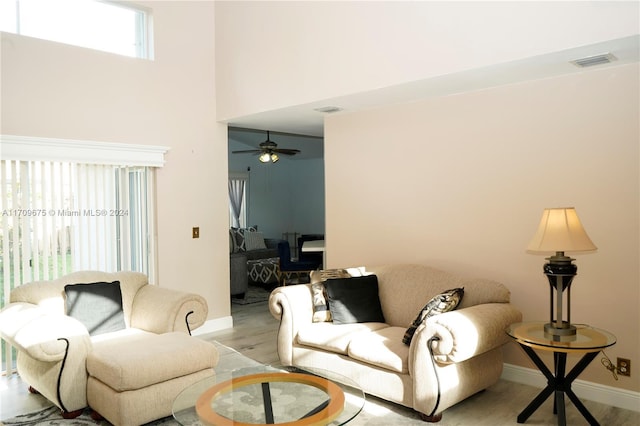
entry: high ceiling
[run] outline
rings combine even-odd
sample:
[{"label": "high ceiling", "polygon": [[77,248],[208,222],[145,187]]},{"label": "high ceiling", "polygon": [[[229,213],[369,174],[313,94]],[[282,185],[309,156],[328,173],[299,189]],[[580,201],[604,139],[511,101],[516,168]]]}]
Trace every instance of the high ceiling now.
[{"label": "high ceiling", "polygon": [[[229,126],[238,128],[268,130],[272,131],[272,139],[279,147],[301,149],[302,153],[297,158],[313,158],[318,155],[322,156],[322,138],[324,134],[323,124],[326,113],[316,111],[320,108],[337,107],[341,110],[331,114],[342,114],[428,98],[446,96],[508,84],[516,84],[521,82],[552,77],[638,62],[640,58],[640,35],[633,36],[514,61],[423,80],[415,81],[367,92],[357,93],[261,113],[230,120]],[[246,132],[234,132],[230,129],[230,137],[249,146],[255,147],[266,139],[266,133]],[[612,62],[583,69],[571,62],[579,59],[599,55],[610,53],[615,58]],[[281,133],[314,136],[319,138],[303,137],[289,137]]]}]

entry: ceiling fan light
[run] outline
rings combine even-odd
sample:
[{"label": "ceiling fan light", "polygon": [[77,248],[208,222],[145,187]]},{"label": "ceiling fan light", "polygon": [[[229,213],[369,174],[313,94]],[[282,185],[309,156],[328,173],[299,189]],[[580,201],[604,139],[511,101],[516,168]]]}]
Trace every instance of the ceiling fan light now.
[{"label": "ceiling fan light", "polygon": [[279,160],[279,156],[277,154],[273,153],[271,155],[271,161],[274,163],[278,161]]},{"label": "ceiling fan light", "polygon": [[267,163],[271,161],[271,157],[269,153],[265,152],[259,156],[259,161],[263,163]]}]

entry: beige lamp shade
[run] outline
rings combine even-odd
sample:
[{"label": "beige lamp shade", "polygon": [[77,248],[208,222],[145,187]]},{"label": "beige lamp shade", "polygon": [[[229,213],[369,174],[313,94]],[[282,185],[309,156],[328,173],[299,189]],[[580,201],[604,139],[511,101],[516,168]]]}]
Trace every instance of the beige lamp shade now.
[{"label": "beige lamp shade", "polygon": [[543,211],[542,217],[536,233],[526,249],[531,252],[578,252],[595,251],[597,248],[590,239],[583,227],[579,219],[575,208],[572,207],[568,208],[550,208]]}]

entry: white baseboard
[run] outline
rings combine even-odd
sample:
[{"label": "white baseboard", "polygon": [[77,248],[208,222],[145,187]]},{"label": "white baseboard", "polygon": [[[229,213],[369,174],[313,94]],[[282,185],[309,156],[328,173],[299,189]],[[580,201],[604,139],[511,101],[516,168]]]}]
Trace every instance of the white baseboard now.
[{"label": "white baseboard", "polygon": [[[572,388],[579,398],[625,409],[640,412],[640,393],[576,379],[572,384]],[[501,378],[508,381],[529,385],[542,389],[546,386],[547,382],[543,375],[538,370],[508,364],[504,364],[503,372]]]},{"label": "white baseboard", "polygon": [[233,320],[231,316],[227,316],[225,317],[208,320],[200,327],[195,330],[193,330],[192,335],[197,336],[210,333],[227,329],[233,328]]}]

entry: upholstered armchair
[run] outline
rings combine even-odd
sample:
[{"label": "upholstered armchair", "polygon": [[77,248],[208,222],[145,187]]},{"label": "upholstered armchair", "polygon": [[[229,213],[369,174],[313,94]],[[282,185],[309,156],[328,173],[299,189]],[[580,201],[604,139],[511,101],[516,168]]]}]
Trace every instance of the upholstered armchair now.
[{"label": "upholstered armchair", "polygon": [[[110,339],[131,338],[132,334],[145,335],[179,332],[187,334],[204,323],[208,311],[206,300],[200,296],[149,285],[145,275],[133,272],[110,273],[91,271],[84,271],[70,274],[55,280],[34,282],[22,285],[11,291],[10,302],[0,313],[0,336],[17,349],[17,371],[32,391],[36,391],[60,408],[66,418],[75,417],[87,404],[87,358],[97,341]],[[69,312],[70,295],[84,284],[101,284],[108,294],[117,281],[119,289],[107,297],[109,303],[116,301],[118,308],[112,311],[101,310],[101,305],[85,293],[74,293],[75,301],[80,307],[82,299],[93,300],[90,306]],[[95,324],[99,330],[89,330],[84,319],[75,314],[79,311],[106,315]]]},{"label": "upholstered armchair", "polygon": [[284,285],[288,276],[293,275],[307,275],[312,271],[318,269],[321,265],[323,261],[291,261],[291,251],[288,241],[282,241],[278,243],[279,266],[280,284]]}]

